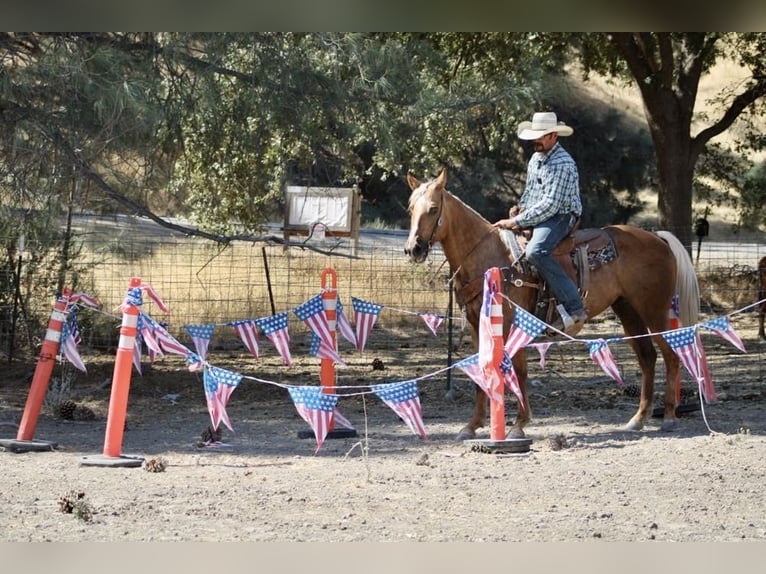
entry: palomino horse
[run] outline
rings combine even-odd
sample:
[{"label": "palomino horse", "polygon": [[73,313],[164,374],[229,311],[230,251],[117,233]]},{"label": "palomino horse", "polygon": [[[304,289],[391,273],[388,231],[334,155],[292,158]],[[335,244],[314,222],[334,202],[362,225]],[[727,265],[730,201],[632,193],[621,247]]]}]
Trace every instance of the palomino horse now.
[{"label": "palomino horse", "polygon": [[[678,292],[680,304],[680,323],[689,326],[696,322],[699,308],[699,290],[691,259],[681,243],[667,231],[654,233],[626,225],[604,227],[613,239],[617,254],[616,259],[590,272],[590,282],[584,301],[590,319],[611,307],[621,322],[629,343],[636,354],[642,375],[638,410],[625,426],[625,430],[640,430],[652,412],[657,353],[651,341],[656,343],[662,353],[666,370],[663,431],[673,430],[676,425],[676,382],[679,371],[679,359],[661,335],[636,337],[651,332],[660,333],[669,329],[669,313],[674,295]],[[446,169],[434,180],[422,183],[408,173],[407,180],[412,191],[409,202],[410,232],[404,250],[416,264],[424,261],[434,243],[439,242],[454,273],[454,290],[471,326],[474,347],[478,349],[478,329],[484,271],[493,266],[505,270],[505,294],[511,301],[531,312],[536,304],[539,286],[537,278],[524,272],[511,258],[509,249],[493,225],[446,189]],[[512,439],[525,437],[523,427],[531,420],[526,388],[527,362],[523,347],[512,359],[522,394],[516,418],[508,434]],[[476,429],[485,425],[488,399],[477,386],[473,415],[456,439],[461,440],[476,437]],[[503,303],[504,337],[508,335],[513,309],[509,301]]]}]

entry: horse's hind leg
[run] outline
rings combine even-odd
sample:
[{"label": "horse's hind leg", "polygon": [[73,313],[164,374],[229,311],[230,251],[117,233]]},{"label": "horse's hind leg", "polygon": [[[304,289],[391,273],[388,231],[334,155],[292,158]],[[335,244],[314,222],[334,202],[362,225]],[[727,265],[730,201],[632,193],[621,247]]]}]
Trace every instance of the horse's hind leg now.
[{"label": "horse's hind leg", "polygon": [[655,339],[662,353],[665,365],[666,372],[664,400],[664,415],[661,430],[667,432],[676,430],[678,424],[678,420],[676,416],[677,387],[680,381],[680,361],[678,357],[665,340],[660,335]]}]

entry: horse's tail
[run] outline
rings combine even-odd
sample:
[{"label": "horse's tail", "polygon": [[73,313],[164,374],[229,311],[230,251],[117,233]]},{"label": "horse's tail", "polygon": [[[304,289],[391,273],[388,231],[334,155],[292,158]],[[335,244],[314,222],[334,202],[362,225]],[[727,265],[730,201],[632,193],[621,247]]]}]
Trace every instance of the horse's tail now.
[{"label": "horse's tail", "polygon": [[682,326],[690,326],[695,325],[699,316],[700,296],[699,286],[693,264],[690,256],[683,244],[671,233],[667,231],[659,231],[655,233],[668,244],[675,258],[677,267],[676,290],[679,297],[679,318]]}]

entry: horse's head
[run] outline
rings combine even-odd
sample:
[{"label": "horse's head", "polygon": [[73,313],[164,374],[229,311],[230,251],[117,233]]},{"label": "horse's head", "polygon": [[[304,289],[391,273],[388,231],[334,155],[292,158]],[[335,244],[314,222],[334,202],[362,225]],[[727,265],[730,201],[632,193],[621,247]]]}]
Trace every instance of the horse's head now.
[{"label": "horse's head", "polygon": [[438,177],[428,182],[421,182],[410,174],[407,174],[407,181],[412,191],[409,201],[410,223],[410,232],[404,250],[414,262],[419,263],[425,260],[433,243],[439,240],[439,229],[442,222],[442,212],[446,179],[446,169],[442,169]]}]

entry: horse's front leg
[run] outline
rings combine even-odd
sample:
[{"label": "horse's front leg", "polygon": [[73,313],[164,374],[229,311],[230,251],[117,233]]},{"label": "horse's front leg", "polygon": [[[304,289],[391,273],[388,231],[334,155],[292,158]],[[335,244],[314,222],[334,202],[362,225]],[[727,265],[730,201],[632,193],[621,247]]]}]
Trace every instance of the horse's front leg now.
[{"label": "horse's front leg", "polygon": [[653,404],[655,369],[657,354],[649,338],[641,338],[639,339],[630,339],[629,343],[636,354],[641,372],[641,389],[638,410],[623,429],[631,431],[640,431],[650,416]]},{"label": "horse's front leg", "polygon": [[487,413],[487,408],[488,398],[484,391],[475,385],[475,401],[473,413],[467,424],[461,429],[456,438],[457,442],[476,438],[476,430],[484,426],[486,421]]}]

